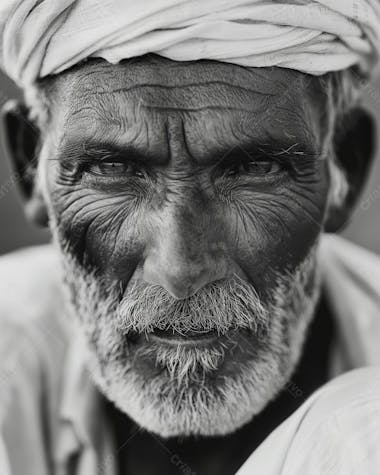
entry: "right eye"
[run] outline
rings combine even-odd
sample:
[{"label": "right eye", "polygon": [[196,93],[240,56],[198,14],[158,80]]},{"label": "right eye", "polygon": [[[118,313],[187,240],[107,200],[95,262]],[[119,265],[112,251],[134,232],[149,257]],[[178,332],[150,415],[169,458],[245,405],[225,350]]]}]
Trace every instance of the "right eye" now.
[{"label": "right eye", "polygon": [[88,173],[96,176],[109,177],[122,177],[129,176],[140,177],[144,177],[144,173],[140,170],[138,168],[134,163],[126,161],[110,160],[105,161],[98,161],[86,164],[85,171]]}]

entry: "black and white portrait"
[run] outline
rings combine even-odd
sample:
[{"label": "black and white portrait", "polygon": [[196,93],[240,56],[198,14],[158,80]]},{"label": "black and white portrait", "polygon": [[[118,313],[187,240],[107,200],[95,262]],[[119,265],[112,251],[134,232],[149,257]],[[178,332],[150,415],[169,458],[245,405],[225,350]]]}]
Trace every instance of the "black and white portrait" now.
[{"label": "black and white portrait", "polygon": [[0,475],[319,475],[377,474],[380,466],[380,172],[377,147],[380,119],[380,1],[366,0],[0,0],[1,129],[0,196]]}]

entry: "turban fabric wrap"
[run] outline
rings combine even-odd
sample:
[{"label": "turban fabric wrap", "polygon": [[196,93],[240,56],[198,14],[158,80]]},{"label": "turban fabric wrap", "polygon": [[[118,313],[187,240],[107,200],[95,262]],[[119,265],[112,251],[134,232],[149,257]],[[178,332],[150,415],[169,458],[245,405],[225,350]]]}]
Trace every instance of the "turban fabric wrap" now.
[{"label": "turban fabric wrap", "polygon": [[13,0],[0,0],[0,64],[4,71],[19,84],[24,86],[42,77],[61,72],[89,57],[100,57],[112,63],[148,53],[155,53],[177,61],[209,59],[252,67],[280,66],[318,75],[358,65],[364,74],[369,73],[380,59],[380,0],[244,0]]}]

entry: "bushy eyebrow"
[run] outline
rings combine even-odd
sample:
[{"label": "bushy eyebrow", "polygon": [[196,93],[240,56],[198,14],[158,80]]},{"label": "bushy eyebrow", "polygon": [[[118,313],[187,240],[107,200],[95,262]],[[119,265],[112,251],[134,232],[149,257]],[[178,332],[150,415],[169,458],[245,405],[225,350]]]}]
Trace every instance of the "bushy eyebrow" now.
[{"label": "bushy eyebrow", "polygon": [[236,146],[227,151],[218,158],[218,163],[228,163],[239,160],[240,162],[251,161],[262,159],[269,159],[288,160],[286,159],[312,160],[321,157],[321,153],[315,149],[309,144],[291,142],[284,140],[275,140],[269,143],[265,143],[255,142]]},{"label": "bushy eyebrow", "polygon": [[[225,147],[209,152],[203,157],[190,157],[191,161],[197,163],[202,166],[211,166],[236,162],[242,162],[258,160],[263,158],[272,159],[314,159],[320,157],[320,153],[309,144],[291,142],[287,140],[273,140],[269,143],[257,142],[252,142],[245,144],[236,145],[229,148]],[[82,141],[67,142],[58,153],[58,160],[63,161],[79,161],[112,160],[129,161],[144,166],[163,165],[169,162],[170,157],[146,151],[143,152],[135,147],[127,144],[122,146],[111,142],[101,141],[84,140]]]},{"label": "bushy eyebrow", "polygon": [[132,146],[127,145],[123,146],[110,142],[87,141],[81,141],[67,142],[58,153],[58,159],[63,161],[82,160],[121,160],[130,161],[142,164],[152,164],[152,162],[161,162],[163,158],[152,154],[142,152]]}]

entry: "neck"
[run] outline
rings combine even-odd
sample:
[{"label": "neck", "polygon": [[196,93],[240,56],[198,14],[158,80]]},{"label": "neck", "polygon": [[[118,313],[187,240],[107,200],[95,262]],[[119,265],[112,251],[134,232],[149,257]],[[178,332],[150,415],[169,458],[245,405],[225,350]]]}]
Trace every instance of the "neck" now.
[{"label": "neck", "polygon": [[250,455],[271,432],[296,410],[314,391],[328,380],[328,359],[334,331],[333,319],[323,294],[316,310],[315,317],[310,327],[302,356],[295,373],[283,392],[248,424],[232,434],[222,437],[177,438],[165,439],[142,431],[126,416],[110,405],[109,413],[115,425],[117,446],[122,446],[129,437],[129,442],[119,451],[120,475],[128,474],[133,475],[143,473],[149,475],[161,473],[169,474],[192,473],[221,475],[235,473]]}]

